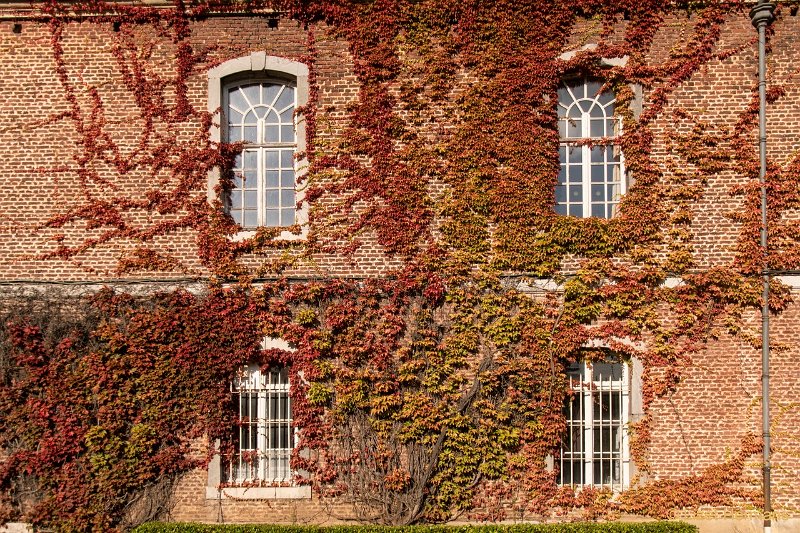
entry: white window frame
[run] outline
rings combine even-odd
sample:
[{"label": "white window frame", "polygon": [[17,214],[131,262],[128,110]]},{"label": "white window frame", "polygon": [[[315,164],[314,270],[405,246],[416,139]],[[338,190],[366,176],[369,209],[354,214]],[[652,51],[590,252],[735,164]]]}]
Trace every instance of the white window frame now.
[{"label": "white window frame", "polygon": [[[289,368],[284,366],[268,367],[251,364],[242,368],[231,385],[232,402],[238,406],[239,421],[234,430],[237,449],[231,457],[223,473],[223,483],[238,485],[286,486],[293,484],[293,473],[289,463],[296,443],[296,436],[292,424]],[[255,436],[255,446],[249,445]]]},{"label": "white window frame", "polygon": [[[586,218],[612,218],[616,214],[619,202],[627,187],[624,156],[617,141],[622,132],[622,119],[614,114],[615,96],[612,91],[598,91],[603,84],[593,79],[562,81],[559,88],[558,109],[560,169],[555,195],[555,207],[558,214]],[[581,200],[571,201],[571,192],[576,191],[575,180],[571,181],[575,168],[579,168]],[[592,132],[592,123],[602,123],[602,135]],[[593,181],[593,172],[597,169],[602,169],[603,179]],[[580,121],[580,132],[576,135],[570,129]],[[570,159],[576,149],[579,153],[577,164]],[[602,162],[592,162],[593,153],[602,157]],[[591,197],[595,189],[602,192],[599,199]],[[602,119],[591,114],[596,109],[602,114]],[[602,214],[594,212],[593,207],[602,207]]]},{"label": "white window frame", "polygon": [[[278,479],[268,480],[225,480],[224,470],[229,467],[222,463],[229,458],[222,458],[220,454],[215,454],[208,466],[208,476],[206,486],[206,500],[215,500],[299,499],[306,500],[312,498],[312,490],[310,485],[296,485],[293,478],[294,473],[290,468],[289,482],[281,483]],[[289,343],[282,339],[273,337],[265,337],[260,345],[263,350],[277,349],[293,353],[294,349]],[[294,436],[294,445],[298,445],[298,435],[296,429],[292,429]],[[250,373],[254,365],[248,365],[245,372]],[[234,384],[230,384],[233,392]]]},{"label": "white window frame", "polygon": [[[568,372],[569,386],[569,395],[565,402],[566,431],[559,456],[558,483],[563,486],[608,488],[615,492],[628,488],[631,477],[631,467],[628,425],[631,419],[631,379],[629,365],[625,362],[610,360],[606,362],[581,362],[571,367]],[[608,379],[596,378],[593,366],[601,364],[619,368],[619,379],[612,375],[617,371],[610,372]],[[610,399],[616,396],[619,406],[619,416],[614,419],[612,411],[606,419],[602,412],[609,407],[609,401],[603,402],[605,396]],[[618,452],[613,451],[612,439],[617,440]],[[596,420],[595,406],[599,411],[601,420]],[[617,429],[617,439],[614,439],[614,429]],[[613,474],[616,468],[617,472],[616,480]],[[604,479],[607,474],[612,474],[608,479]]]},{"label": "white window frame", "polygon": [[[268,55],[264,52],[254,52],[246,56],[232,59],[224,62],[208,71],[208,111],[215,119],[209,133],[212,144],[223,142],[224,136],[223,127],[226,123],[224,99],[225,88],[229,81],[234,80],[241,82],[248,79],[255,82],[273,79],[280,80],[292,79],[296,88],[296,109],[301,109],[307,105],[309,96],[308,69],[306,64],[285,58]],[[287,230],[281,231],[276,238],[280,240],[302,240],[307,238],[308,204],[304,202],[305,188],[299,185],[308,165],[307,159],[303,157],[295,161],[296,202],[299,207],[295,214],[295,223],[300,226],[300,233],[295,233]],[[301,112],[295,114],[296,154],[306,154],[306,134],[305,119]],[[220,180],[220,168],[214,168],[209,172],[207,196],[209,202],[213,203],[220,199],[217,190]],[[231,238],[236,241],[253,237],[256,233],[255,228],[244,228]]]},{"label": "white window frame", "polygon": [[[291,80],[273,78],[256,80],[248,78],[244,80],[232,81],[225,84],[223,98],[225,137],[230,142],[239,142],[247,128],[254,129],[257,141],[251,142],[246,141],[234,167],[234,186],[225,199],[226,208],[236,221],[236,212],[241,213],[238,222],[244,230],[253,230],[259,227],[286,227],[295,225],[297,221],[297,169],[295,159],[297,151],[297,126],[294,112],[297,108],[297,95],[296,84]],[[261,94],[265,85],[281,87],[270,102],[250,102],[244,90],[257,85]],[[266,108],[268,112],[276,112],[278,120],[270,123],[264,118],[257,118],[254,126],[244,121],[245,116],[259,108]],[[246,192],[255,192],[256,202],[255,209],[248,209],[243,199]],[[278,108],[273,106],[288,89],[292,94],[291,103]],[[236,91],[240,92],[242,99],[246,100],[242,109],[235,107],[229,95]],[[266,131],[272,125],[279,134],[279,140],[269,141],[265,139]],[[256,214],[255,224],[246,224],[245,214],[248,210]],[[291,172],[291,188],[284,185],[284,174],[287,170]],[[256,168],[246,168],[250,153],[255,156]],[[282,121],[282,114],[293,111],[290,124]],[[284,205],[284,193],[291,190],[291,205]],[[290,139],[284,139],[284,126],[292,126]],[[273,191],[277,197],[274,204],[267,201],[267,195]],[[268,183],[267,172],[274,173],[276,184]],[[232,115],[242,113],[239,123],[232,123]],[[278,215],[277,221],[269,221],[269,210]],[[284,212],[291,210],[290,220],[284,221]],[[251,182],[244,181],[246,174],[250,174]],[[267,163],[273,153],[274,164]],[[286,161],[285,154],[290,154],[290,160]],[[237,130],[239,134],[234,137],[232,132]]]}]

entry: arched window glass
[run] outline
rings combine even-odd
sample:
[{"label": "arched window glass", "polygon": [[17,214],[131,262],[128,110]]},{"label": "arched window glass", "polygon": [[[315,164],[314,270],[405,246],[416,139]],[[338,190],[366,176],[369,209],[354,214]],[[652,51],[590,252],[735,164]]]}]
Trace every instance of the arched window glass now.
[{"label": "arched window glass", "polygon": [[295,111],[297,104],[295,84],[281,81],[249,82],[226,86],[225,101],[227,142],[243,142],[243,151],[235,158],[233,186],[228,199],[228,210],[234,220],[244,228],[255,228],[261,226],[284,227],[296,224],[296,180],[295,153],[297,149],[297,137],[295,125]]},{"label": "arched window glass", "polygon": [[617,139],[621,133],[621,120],[614,115],[615,95],[610,91],[601,91],[602,84],[595,81],[582,80],[562,82],[558,92],[558,114],[560,141],[559,151],[561,167],[555,192],[557,214],[579,217],[611,218],[616,212],[620,197],[625,192],[624,161]]}]

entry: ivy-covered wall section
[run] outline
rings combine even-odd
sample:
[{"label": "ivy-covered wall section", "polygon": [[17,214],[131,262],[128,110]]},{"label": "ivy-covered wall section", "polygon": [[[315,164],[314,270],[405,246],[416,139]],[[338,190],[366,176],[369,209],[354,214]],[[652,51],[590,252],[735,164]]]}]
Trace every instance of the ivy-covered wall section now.
[{"label": "ivy-covered wall section", "polygon": [[[343,508],[361,520],[402,525],[422,521],[528,519],[572,514],[608,518],[625,512],[660,517],[708,510],[728,516],[756,511],[761,504],[758,471],[758,321],[760,270],[754,35],[743,2],[572,1],[568,2],[452,2],[444,0],[177,2],[166,6],[97,2],[43,2],[0,23],[0,76],[3,81],[0,279],[28,291],[5,297],[0,353],[0,519],[24,520],[65,531],[122,529],[166,512],[196,520],[297,520],[290,503],[206,502],[203,467],[215,452],[231,453],[230,428],[237,423],[228,393],[231,378],[244,363],[289,364],[299,446],[292,460],[298,483],[313,485],[315,521]],[[243,238],[219,200],[231,187],[232,160],[242,145],[213,142],[209,133],[221,116],[207,107],[208,69],[255,51],[302,62],[309,68],[309,101],[296,116],[305,123],[307,167],[301,185],[310,218],[290,241],[267,227]],[[610,350],[641,367],[641,410],[629,427],[635,475],[625,493],[559,488],[551,463],[565,429],[566,367],[575,361],[604,359]],[[556,216],[554,191],[558,173],[557,89],[562,78],[597,79],[616,94],[628,188],[615,217],[607,219]],[[782,4],[770,36],[770,239],[769,262],[775,269],[797,269],[800,126],[796,8]],[[790,285],[774,280],[775,331],[775,506],[781,514],[797,514],[800,493],[792,482],[800,470],[795,404],[799,386],[791,371],[800,358],[794,338],[800,324]],[[36,288],[43,282],[103,282],[117,288],[78,296],[63,287],[45,293]],[[263,337],[282,338],[297,350],[259,350]],[[156,281],[189,286],[168,291],[154,289]],[[120,283],[138,283],[135,296]],[[178,506],[169,507],[178,485]]]}]

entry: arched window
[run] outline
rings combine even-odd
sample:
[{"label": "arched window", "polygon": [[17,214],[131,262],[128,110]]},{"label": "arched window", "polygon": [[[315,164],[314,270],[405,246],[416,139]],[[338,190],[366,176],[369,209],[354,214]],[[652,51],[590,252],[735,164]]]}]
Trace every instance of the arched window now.
[{"label": "arched window", "polygon": [[[308,68],[305,64],[285,58],[270,56],[263,52],[254,52],[247,56],[231,59],[209,70],[208,105],[210,113],[219,113],[219,125],[211,127],[210,136],[213,142],[242,142],[242,149],[234,163],[232,188],[221,197],[225,209],[245,231],[265,226],[279,228],[300,225],[301,233],[284,231],[278,237],[286,240],[304,238],[307,219],[307,206],[303,202],[303,191],[298,185],[298,178],[306,167],[306,162],[297,156],[305,152],[305,124],[301,110],[308,100]],[[219,169],[214,169],[209,176],[209,200],[214,201],[219,180]]]},{"label": "arched window", "polygon": [[555,192],[555,207],[558,214],[579,217],[611,218],[615,214],[621,195],[625,193],[624,161],[617,139],[621,133],[621,120],[614,115],[615,95],[610,91],[601,91],[602,84],[595,81],[563,81],[558,91],[558,113],[560,142],[559,151],[561,167]]},{"label": "arched window", "polygon": [[234,220],[244,228],[255,228],[261,226],[284,227],[296,224],[296,188],[295,155],[297,144],[294,116],[297,103],[294,83],[286,81],[247,81],[226,86],[226,129],[228,142],[244,142],[243,151],[237,156],[234,168],[233,186],[228,199],[228,210]]}]

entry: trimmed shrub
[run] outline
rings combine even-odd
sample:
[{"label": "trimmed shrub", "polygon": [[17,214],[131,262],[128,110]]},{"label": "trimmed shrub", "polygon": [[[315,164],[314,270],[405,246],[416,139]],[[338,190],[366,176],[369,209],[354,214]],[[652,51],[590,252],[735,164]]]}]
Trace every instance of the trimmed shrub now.
[{"label": "trimmed shrub", "polygon": [[521,524],[513,525],[452,526],[430,526],[426,525],[398,527],[374,526],[333,526],[323,527],[309,526],[251,525],[243,524],[221,525],[182,523],[148,523],[136,528],[132,533],[697,533],[697,527],[683,522],[666,521],[631,523],[614,522],[602,523]]}]

